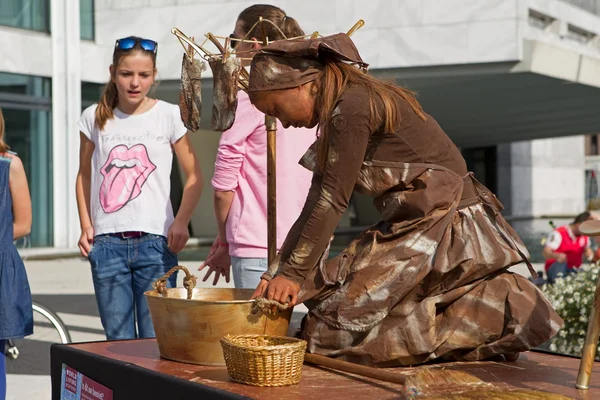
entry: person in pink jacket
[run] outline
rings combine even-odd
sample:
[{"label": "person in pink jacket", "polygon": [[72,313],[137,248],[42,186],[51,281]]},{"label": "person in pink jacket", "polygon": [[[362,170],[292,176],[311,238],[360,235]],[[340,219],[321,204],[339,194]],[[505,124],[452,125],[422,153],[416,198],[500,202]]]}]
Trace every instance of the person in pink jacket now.
[{"label": "person in pink jacket", "polygon": [[[234,125],[222,134],[218,148],[212,185],[214,190],[214,209],[218,227],[218,235],[206,260],[198,270],[208,268],[204,281],[214,272],[213,286],[223,275],[228,283],[232,269],[235,288],[257,288],[261,276],[267,269],[267,137],[264,123],[265,115],[256,109],[250,102],[247,94],[241,90],[238,94],[238,103]],[[313,174],[297,163],[316,138],[316,129],[285,128],[277,120],[276,174],[277,184],[277,249],[281,246],[289,230],[299,215],[305,202]],[[296,20],[288,16],[278,7],[267,5],[254,5],[239,13],[234,32],[230,35],[232,43],[240,57],[250,57],[261,47],[259,26],[250,31],[260,17],[272,21],[289,38],[305,35]],[[285,39],[274,25],[266,24],[268,38],[272,40]],[[246,39],[253,42],[242,42],[235,39]]]}]

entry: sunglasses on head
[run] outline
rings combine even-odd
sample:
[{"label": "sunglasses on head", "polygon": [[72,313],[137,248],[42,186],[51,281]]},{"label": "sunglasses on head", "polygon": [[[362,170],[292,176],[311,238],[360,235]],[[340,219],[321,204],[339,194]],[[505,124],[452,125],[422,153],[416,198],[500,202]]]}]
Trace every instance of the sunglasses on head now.
[{"label": "sunglasses on head", "polygon": [[115,44],[115,48],[122,50],[130,50],[134,48],[138,43],[143,50],[151,52],[156,55],[158,43],[152,40],[134,37],[128,37],[126,38],[118,39]]}]

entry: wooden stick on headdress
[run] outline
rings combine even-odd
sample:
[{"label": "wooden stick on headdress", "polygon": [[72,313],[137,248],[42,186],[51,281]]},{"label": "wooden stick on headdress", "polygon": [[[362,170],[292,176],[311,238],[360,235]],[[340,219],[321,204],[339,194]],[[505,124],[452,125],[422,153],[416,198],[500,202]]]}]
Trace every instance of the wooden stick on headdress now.
[{"label": "wooden stick on headdress", "polygon": [[[191,62],[194,57],[194,50],[192,46],[188,44],[188,47],[186,53]],[[190,41],[194,41],[194,37],[193,36],[190,39],[192,40]]]},{"label": "wooden stick on headdress", "polygon": [[180,43],[183,47],[187,54],[188,45],[201,56],[204,58],[207,56],[215,56],[203,47],[204,43],[200,45],[196,44],[193,39],[189,37],[177,28],[172,28],[171,33],[176,36]]}]

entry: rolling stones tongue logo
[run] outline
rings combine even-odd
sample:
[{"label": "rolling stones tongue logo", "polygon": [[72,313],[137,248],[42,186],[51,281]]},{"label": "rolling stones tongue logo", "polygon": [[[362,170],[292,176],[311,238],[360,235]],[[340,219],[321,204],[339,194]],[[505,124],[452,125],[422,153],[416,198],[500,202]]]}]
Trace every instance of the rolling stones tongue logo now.
[{"label": "rolling stones tongue logo", "polygon": [[110,213],[118,211],[131,201],[140,195],[142,187],[151,173],[156,169],[156,166],[150,161],[146,147],[140,143],[129,148],[125,145],[118,145],[112,149],[105,163],[102,167],[100,171],[104,178],[100,190],[100,202],[101,206],[106,213]]}]

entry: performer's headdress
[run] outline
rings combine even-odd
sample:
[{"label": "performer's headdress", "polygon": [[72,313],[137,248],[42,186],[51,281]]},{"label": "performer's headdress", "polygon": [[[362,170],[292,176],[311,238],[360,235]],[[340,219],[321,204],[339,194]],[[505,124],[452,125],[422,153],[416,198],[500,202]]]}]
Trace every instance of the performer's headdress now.
[{"label": "performer's headdress", "polygon": [[254,56],[251,65],[248,92],[287,89],[294,88],[315,80],[327,61],[335,61],[351,63],[366,71],[368,64],[362,60],[356,47],[348,35],[344,33],[334,35],[311,39],[302,39],[277,41],[265,47]]}]

